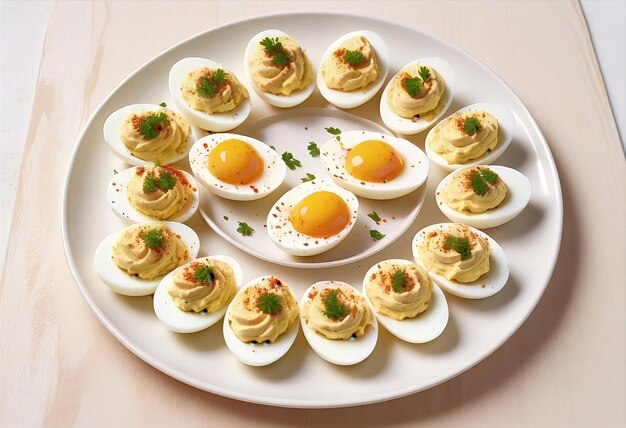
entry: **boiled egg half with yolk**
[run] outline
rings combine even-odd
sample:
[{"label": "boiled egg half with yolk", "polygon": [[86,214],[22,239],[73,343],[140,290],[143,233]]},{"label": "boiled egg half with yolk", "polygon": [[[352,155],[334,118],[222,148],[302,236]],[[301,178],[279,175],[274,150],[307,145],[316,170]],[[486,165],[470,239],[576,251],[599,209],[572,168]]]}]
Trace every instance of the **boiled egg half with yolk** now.
[{"label": "boiled egg half with yolk", "polygon": [[193,146],[189,155],[190,166],[194,175],[206,189],[217,195],[230,200],[246,201],[258,199],[268,195],[281,185],[286,175],[286,166],[277,152],[267,145],[253,138],[236,134],[223,133],[209,135],[198,140]]},{"label": "boiled egg half with yolk", "polygon": [[357,217],[359,204],[355,195],[329,181],[316,179],[296,186],[281,197],[270,210],[267,219],[267,231],[272,242],[288,254],[299,256],[313,256],[329,250],[339,244],[348,234],[355,225]]},{"label": "boiled egg half with yolk", "polygon": [[405,195],[417,189],[426,181],[429,169],[428,157],[414,144],[406,140],[375,132],[367,131],[348,131],[340,134],[324,143],[321,149],[321,160],[324,167],[335,183],[359,196],[379,200],[394,199]]}]

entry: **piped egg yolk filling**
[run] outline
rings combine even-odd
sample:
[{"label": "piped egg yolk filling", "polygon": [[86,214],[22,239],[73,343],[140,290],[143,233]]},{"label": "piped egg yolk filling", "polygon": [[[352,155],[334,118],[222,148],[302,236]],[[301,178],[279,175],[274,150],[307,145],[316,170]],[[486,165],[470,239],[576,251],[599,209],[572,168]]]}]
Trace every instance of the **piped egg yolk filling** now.
[{"label": "piped egg yolk filling", "polygon": [[335,235],[344,229],[348,224],[350,220],[350,214],[348,206],[342,198],[333,192],[325,191],[317,191],[305,197],[300,201],[291,209],[289,217],[295,230],[303,234],[313,237],[322,238]]},{"label": "piped egg yolk filling", "polygon": [[222,142],[217,145],[209,152],[208,165],[210,173],[220,180],[233,185],[243,185],[252,183],[262,174],[264,165],[262,159],[256,150],[249,144],[243,141],[234,139],[230,139]]},{"label": "piped egg yolk filling", "polygon": [[398,176],[401,172],[403,168],[403,158],[392,146],[384,142],[375,140],[368,140],[355,145],[348,153],[345,164],[345,169],[349,174],[357,179],[364,181],[378,183],[384,183],[389,181]]}]

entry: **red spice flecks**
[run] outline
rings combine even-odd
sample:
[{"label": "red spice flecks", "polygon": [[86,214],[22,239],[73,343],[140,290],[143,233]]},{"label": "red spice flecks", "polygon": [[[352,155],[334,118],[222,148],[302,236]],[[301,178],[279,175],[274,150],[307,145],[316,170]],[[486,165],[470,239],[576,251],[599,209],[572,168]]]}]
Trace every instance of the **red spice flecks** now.
[{"label": "red spice flecks", "polygon": [[142,166],[138,166],[136,169],[136,175],[140,175],[139,176],[143,175],[145,171],[145,167]]},{"label": "red spice flecks", "polygon": [[161,169],[166,171],[170,174],[178,179],[183,186],[191,187],[189,186],[191,186],[189,182],[183,173],[178,169],[169,165],[160,165]]},{"label": "red spice flecks", "polygon": [[194,275],[196,270],[202,266],[202,264],[198,262],[194,262],[188,267],[184,270],[183,274],[183,278],[187,281],[193,283],[197,283],[197,280]]},{"label": "red spice flecks", "polygon": [[204,143],[203,146],[204,148],[208,148],[208,144],[206,143]]},{"label": "red spice flecks", "polygon": [[131,119],[132,126],[135,131],[139,131],[142,124],[146,119],[146,115],[140,115],[134,114]]},{"label": "red spice flecks", "polygon": [[255,192],[253,193],[258,193],[259,191],[260,190],[253,185],[248,186]]},{"label": "red spice flecks", "polygon": [[282,283],[281,280],[275,277],[272,277],[270,280],[270,287],[273,288],[277,288],[282,287]]}]

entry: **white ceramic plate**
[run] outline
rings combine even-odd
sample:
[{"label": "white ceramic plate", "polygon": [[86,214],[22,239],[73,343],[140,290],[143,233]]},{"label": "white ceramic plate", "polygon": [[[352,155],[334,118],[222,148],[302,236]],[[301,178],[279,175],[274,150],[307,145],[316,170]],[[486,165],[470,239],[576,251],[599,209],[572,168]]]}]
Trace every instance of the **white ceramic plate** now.
[{"label": "white ceramic plate", "polygon": [[[357,405],[387,400],[424,390],[454,377],[490,355],[518,329],[539,301],[549,281],[558,254],[562,228],[562,197],[557,172],[547,144],[531,115],[509,87],[486,67],[461,50],[441,40],[409,28],[374,19],[330,14],[293,14],[257,18],[217,28],[181,43],[151,61],[121,84],[94,113],[80,136],[67,173],[63,199],[63,236],[69,266],[85,299],[108,330],[134,354],[166,374],[203,390],[240,400],[279,406],[315,408]],[[104,193],[92,189],[105,189],[114,169],[128,168],[113,155],[103,140],[101,129],[105,119],[112,112],[128,104],[148,102],[173,104],[168,94],[167,79],[170,67],[180,58],[207,54],[243,76],[242,54],[248,41],[253,35],[270,28],[280,28],[305,46],[315,69],[326,47],[339,36],[357,28],[366,28],[379,34],[387,40],[391,52],[390,75],[413,59],[414,46],[420,46],[420,57],[443,57],[464,78],[457,81],[456,97],[449,110],[455,111],[467,104],[487,99],[507,105],[516,117],[514,140],[497,163],[520,170],[531,181],[533,192],[530,203],[518,217],[502,226],[490,230],[489,234],[501,244],[510,261],[510,280],[501,292],[487,299],[472,301],[449,296],[450,321],[443,334],[431,342],[420,345],[407,344],[381,329],[376,349],[363,363],[350,367],[337,367],[320,360],[300,334],[285,357],[268,367],[250,368],[233,358],[224,343],[220,329],[209,329],[181,339],[163,327],[154,315],[150,297],[123,298],[113,293],[98,280],[92,261],[95,249],[104,237],[124,226],[109,209]],[[267,274],[277,274],[291,286],[298,300],[311,282],[330,279],[359,284],[368,268],[380,260],[395,258],[411,259],[411,241],[416,232],[427,225],[446,221],[435,205],[434,190],[445,174],[433,167],[427,183],[427,197],[416,221],[393,243],[375,255],[348,265],[314,270],[280,266],[261,261],[227,242],[209,228],[198,213],[186,223],[198,232],[201,244],[200,255],[223,254],[237,258],[244,270],[244,281]],[[245,125],[283,111],[270,107],[251,92],[254,108]],[[351,110],[351,114],[379,123],[378,95],[361,107]],[[335,111],[316,91],[305,103],[289,112],[301,113],[303,108],[326,108],[331,115]],[[286,135],[280,144],[291,147],[306,143]],[[395,201],[387,201],[385,216],[393,215]],[[301,167],[297,174],[287,171],[290,179],[298,180],[306,171]],[[424,135],[410,137],[423,151]],[[94,224],[98,224],[97,233],[86,233]],[[324,22],[324,32],[319,32],[319,22]],[[221,367],[215,371],[205,367]]]}]

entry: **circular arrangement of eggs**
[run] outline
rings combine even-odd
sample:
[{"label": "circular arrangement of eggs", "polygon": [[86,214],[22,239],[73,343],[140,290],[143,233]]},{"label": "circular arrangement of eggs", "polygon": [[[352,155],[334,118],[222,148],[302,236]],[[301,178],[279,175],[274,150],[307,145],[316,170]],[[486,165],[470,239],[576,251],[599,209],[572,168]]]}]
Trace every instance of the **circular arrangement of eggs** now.
[{"label": "circular arrangement of eggs", "polygon": [[[531,195],[530,181],[515,169],[492,165],[512,141],[516,120],[508,107],[493,103],[480,103],[467,106],[443,119],[455,96],[456,83],[453,68],[442,58],[418,58],[405,65],[389,80],[390,54],[386,42],[374,31],[354,31],[337,38],[322,55],[316,70],[304,47],[284,32],[273,28],[252,36],[243,54],[245,81],[219,62],[197,57],[183,58],[171,67],[168,84],[177,111],[167,109],[165,105],[135,104],[117,109],[104,122],[103,137],[115,155],[133,167],[115,174],[107,186],[107,198],[114,213],[122,220],[137,223],[105,238],[94,253],[95,270],[103,283],[117,293],[129,296],[152,296],[155,315],[171,332],[194,333],[222,321],[224,342],[235,357],[249,366],[264,366],[276,362],[291,349],[301,327],[307,342],[322,359],[337,365],[354,365],[366,359],[377,345],[378,323],[400,340],[415,344],[433,341],[445,331],[450,313],[445,293],[469,299],[488,298],[507,285],[509,270],[507,256],[495,240],[478,229],[495,228],[515,218],[528,205]],[[425,185],[432,167],[451,172],[438,185],[434,196],[438,207],[452,222],[423,227],[412,239],[413,260],[393,259],[379,262],[365,272],[361,292],[348,283],[332,280],[315,282],[298,299],[288,286],[275,277],[259,277],[244,283],[245,271],[233,257],[218,255],[197,258],[200,244],[197,234],[185,224],[198,210],[200,192],[246,205],[280,190],[286,176],[289,159],[279,154],[270,143],[228,132],[244,122],[252,109],[249,88],[263,101],[278,108],[292,108],[305,102],[317,88],[321,96],[336,107],[349,110],[369,102],[384,86],[379,105],[380,119],[396,136],[361,130],[345,130],[319,146],[319,161],[327,176],[311,178],[279,195],[267,213],[266,232],[273,243],[285,253],[304,258],[331,250],[350,234],[359,215],[359,198],[385,201],[400,198]],[[152,219],[183,243],[187,250],[159,276],[146,279],[117,265],[113,252],[137,253],[137,265],[162,257],[161,236],[148,236]],[[167,176],[149,176],[137,185],[149,205],[167,197],[177,180],[188,186],[189,195],[171,216],[158,218],[145,213],[132,204],[128,184],[153,165],[169,168]],[[294,301],[290,322],[268,340],[242,340],[230,323],[243,298],[249,310],[265,319],[245,318],[245,323],[265,322],[281,312],[286,301]],[[175,278],[183,277],[182,296],[193,295],[192,288],[216,287],[216,262],[227,268],[221,281],[228,281],[231,288],[220,307],[209,310],[197,306],[191,311],[175,302],[171,289]],[[394,315],[375,305],[366,288],[376,278],[383,293],[401,296],[420,286],[426,297],[416,315]],[[474,254],[482,254],[478,275],[462,281],[456,274],[466,268]],[[313,324],[310,305],[325,305],[322,330]],[[339,338],[338,330],[361,316],[354,334]],[[428,130],[423,150],[405,137]],[[148,225],[134,239],[120,244],[120,238],[138,225]],[[421,282],[409,281],[404,269],[424,272]],[[187,158],[192,174],[169,165]],[[491,205],[478,209],[471,204],[488,194]],[[495,141],[481,147],[483,133]],[[382,264],[394,266],[395,270],[381,274]],[[447,154],[446,150],[458,150],[462,157]],[[445,265],[453,266],[449,272],[438,268]],[[270,284],[263,295],[260,284]],[[457,192],[450,203],[448,193]],[[480,122],[487,115],[492,122]]]}]

